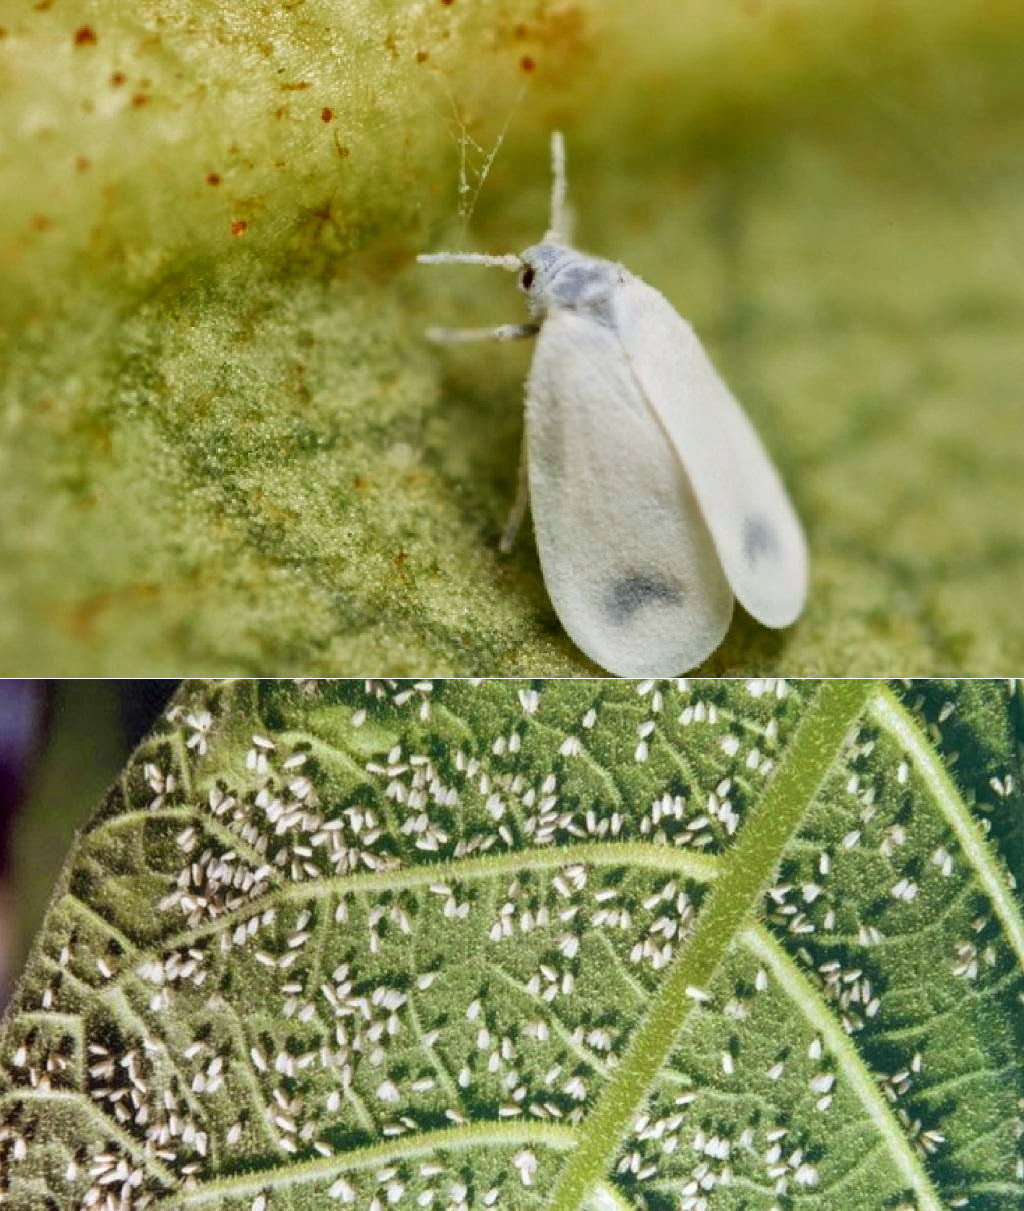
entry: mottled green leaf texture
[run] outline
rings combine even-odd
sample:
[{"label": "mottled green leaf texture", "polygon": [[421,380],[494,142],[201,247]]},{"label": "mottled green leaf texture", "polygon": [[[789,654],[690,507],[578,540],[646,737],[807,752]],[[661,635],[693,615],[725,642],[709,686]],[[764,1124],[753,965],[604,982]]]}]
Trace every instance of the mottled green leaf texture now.
[{"label": "mottled green leaf texture", "polygon": [[763,435],[808,529],[813,575],[806,615],[782,635],[756,625],[740,611],[708,674],[995,674],[1024,661],[1021,408],[1024,248],[1024,9],[1018,0],[651,0],[310,0],[264,4],[248,0],[7,0],[0,19],[0,673],[38,675],[327,674],[563,674],[596,672],[563,634],[544,590],[529,524],[508,557],[496,545],[515,492],[528,347],[428,347],[425,326],[519,322],[526,312],[509,274],[415,265],[415,253],[439,247],[508,252],[533,244],[546,225],[549,131],[565,130],[579,246],[622,262],[660,289],[694,327]]},{"label": "mottled green leaf texture", "polygon": [[329,1207],[517,1211],[1019,1210],[1023,1202],[1024,1011],[1020,686],[1000,682],[759,681],[187,683],[78,838],[0,1034],[0,1204],[12,1211],[306,1211]]}]

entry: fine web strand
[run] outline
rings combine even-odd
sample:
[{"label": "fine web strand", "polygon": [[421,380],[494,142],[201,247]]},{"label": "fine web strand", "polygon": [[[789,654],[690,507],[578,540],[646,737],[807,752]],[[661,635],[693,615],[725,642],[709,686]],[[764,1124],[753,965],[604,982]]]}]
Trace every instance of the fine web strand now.
[{"label": "fine web strand", "polygon": [[[525,94],[526,84],[520,87],[512,102],[507,117],[490,150],[484,154],[484,147],[471,135],[457,103],[449,87],[448,97],[459,132],[455,135],[459,151],[458,213],[464,234],[467,229],[483,187],[505,139],[514,116]],[[479,168],[474,168],[471,163],[471,153],[484,156]]]}]

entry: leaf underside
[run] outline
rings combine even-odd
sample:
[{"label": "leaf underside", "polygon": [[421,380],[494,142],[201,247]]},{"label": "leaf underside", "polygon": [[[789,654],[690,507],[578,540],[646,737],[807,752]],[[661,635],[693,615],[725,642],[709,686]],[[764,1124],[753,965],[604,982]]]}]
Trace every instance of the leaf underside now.
[{"label": "leaf underside", "polygon": [[676,1208],[1014,1208],[1022,1203],[1024,924],[1014,872],[1021,872],[1020,689],[1007,683],[582,682],[188,683],[78,839],[0,1035],[0,1204],[6,1208],[193,1208],[288,1211],[327,1206],[669,1211]]}]

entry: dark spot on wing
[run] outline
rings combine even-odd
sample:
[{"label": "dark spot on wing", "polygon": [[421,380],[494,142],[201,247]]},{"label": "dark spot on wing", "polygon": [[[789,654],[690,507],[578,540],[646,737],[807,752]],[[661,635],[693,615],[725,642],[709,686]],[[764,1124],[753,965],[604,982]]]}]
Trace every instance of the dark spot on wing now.
[{"label": "dark spot on wing", "polygon": [[644,573],[632,573],[621,578],[610,589],[605,600],[605,612],[610,621],[618,625],[629,623],[638,611],[650,605],[675,605],[682,599],[682,592],[678,586],[655,575]]},{"label": "dark spot on wing", "polygon": [[770,557],[778,552],[778,542],[775,531],[766,520],[755,515],[746,518],[744,525],[743,540],[743,549],[746,560],[752,566],[756,564],[762,556]]}]

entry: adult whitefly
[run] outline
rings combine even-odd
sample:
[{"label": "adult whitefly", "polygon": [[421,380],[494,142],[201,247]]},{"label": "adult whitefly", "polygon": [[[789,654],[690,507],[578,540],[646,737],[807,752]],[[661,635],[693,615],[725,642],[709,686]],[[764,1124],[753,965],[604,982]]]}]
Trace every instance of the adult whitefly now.
[{"label": "adult whitefly", "polygon": [[730,624],[734,597],[761,623],[778,628],[792,624],[804,608],[809,563],[803,531],[780,478],[749,420],[713,367],[695,333],[660,293],[618,264],[581,253],[570,244],[562,136],[552,136],[553,179],[550,227],[543,240],[518,256],[459,253],[423,254],[421,263],[489,265],[515,271],[530,308],[531,322],[488,329],[429,329],[428,336],[437,343],[538,338],[526,389],[525,431],[517,497],[500,545],[509,551],[530,502],[544,580],[556,612],[570,637],[588,656],[611,672],[629,676],[680,673],[702,662],[719,646]]}]

